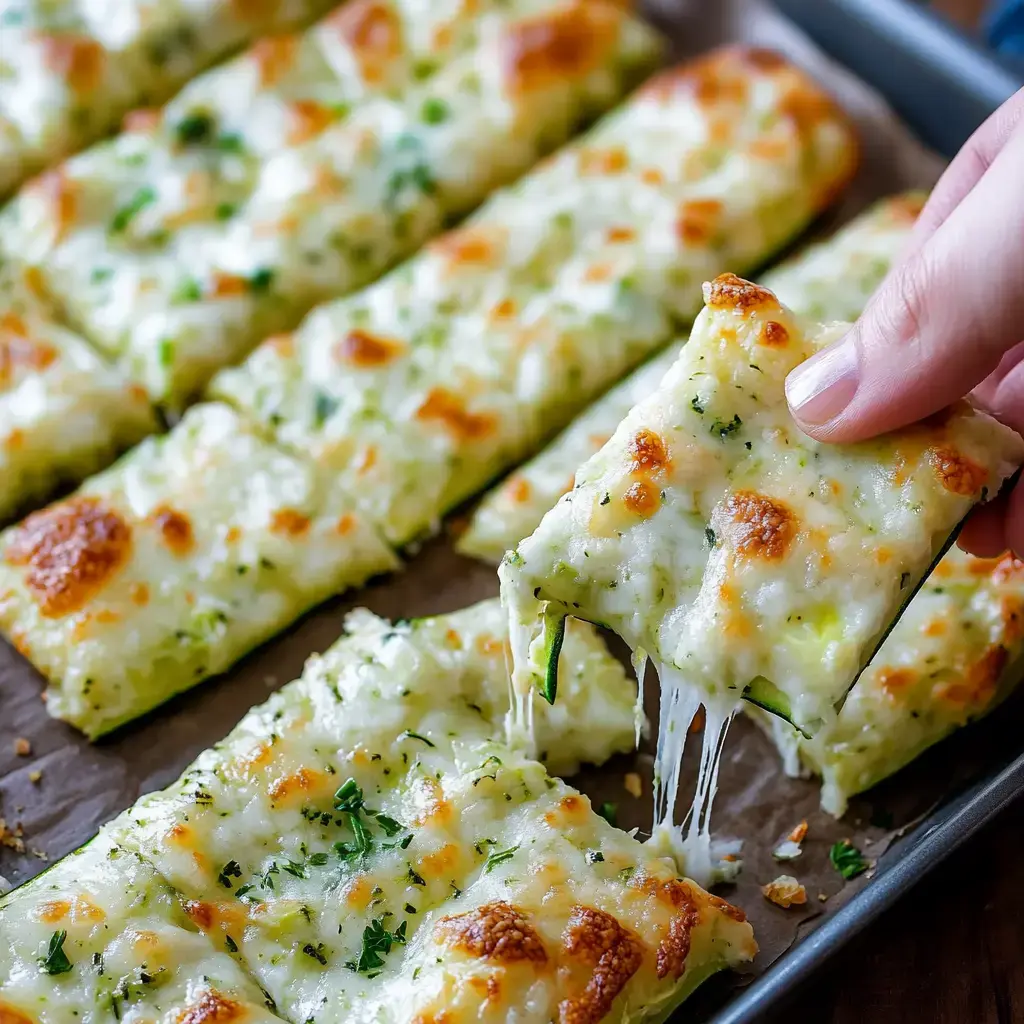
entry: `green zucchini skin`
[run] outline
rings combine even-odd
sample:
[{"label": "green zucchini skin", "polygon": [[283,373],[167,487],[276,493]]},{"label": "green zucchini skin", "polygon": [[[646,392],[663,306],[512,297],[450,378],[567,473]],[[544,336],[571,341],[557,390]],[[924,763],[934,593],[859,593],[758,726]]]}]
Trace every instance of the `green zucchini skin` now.
[{"label": "green zucchini skin", "polygon": [[567,617],[565,613],[545,611],[544,623],[545,675],[542,694],[547,702],[553,706],[557,697],[558,667],[559,659],[565,636],[565,625]]}]

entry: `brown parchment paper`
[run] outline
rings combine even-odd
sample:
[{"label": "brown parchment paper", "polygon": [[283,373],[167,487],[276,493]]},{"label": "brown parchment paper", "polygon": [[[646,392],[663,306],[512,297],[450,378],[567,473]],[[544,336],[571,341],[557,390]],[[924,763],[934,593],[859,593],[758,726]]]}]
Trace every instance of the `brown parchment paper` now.
[{"label": "brown parchment paper", "polygon": [[[92,837],[98,828],[142,794],[170,783],[201,750],[222,738],[250,707],[299,674],[306,656],[326,648],[339,635],[345,613],[361,604],[386,617],[409,617],[454,610],[498,592],[494,570],[454,555],[449,539],[442,536],[411,557],[405,572],[378,582],[351,597],[328,603],[238,665],[228,676],[205,683],[95,746],[46,714],[40,699],[41,678],[11,649],[0,641],[0,811],[8,830],[7,845],[0,845],[0,872],[12,885],[21,883]],[[1024,699],[1007,704],[992,721],[952,739],[854,805],[842,823],[817,810],[818,788],[814,781],[786,779],[767,740],[744,718],[733,724],[726,749],[714,818],[717,835],[742,839],[744,867],[737,884],[721,891],[748,911],[762,949],[746,979],[733,976],[714,980],[679,1014],[680,1020],[705,1021],[750,975],[760,973],[861,886],[871,884],[872,871],[846,886],[828,863],[828,847],[840,838],[851,838],[871,861],[881,857],[897,829],[910,825],[976,772],[981,773],[1000,744],[1015,743],[1024,719]],[[814,228],[817,233],[830,231],[878,196],[908,187],[933,184],[942,162],[922,149],[891,115],[880,98],[846,72],[829,62],[789,24],[757,2],[702,0],[650,0],[647,13],[672,37],[677,60],[733,39],[781,48],[836,93],[862,131],[863,169],[841,205]],[[573,780],[597,802],[615,801],[621,827],[649,830],[651,818],[651,740],[638,752]],[[782,910],[765,902],[758,887],[784,872],[796,875],[808,887],[807,907]],[[802,857],[792,863],[776,864],[770,850],[803,818],[810,826]],[[638,771],[644,788],[639,800],[625,791],[624,775]],[[646,709],[651,720],[657,722],[657,686],[648,678]],[[18,738],[29,740],[30,753],[16,753]],[[684,795],[693,779],[693,764],[683,784]]]}]

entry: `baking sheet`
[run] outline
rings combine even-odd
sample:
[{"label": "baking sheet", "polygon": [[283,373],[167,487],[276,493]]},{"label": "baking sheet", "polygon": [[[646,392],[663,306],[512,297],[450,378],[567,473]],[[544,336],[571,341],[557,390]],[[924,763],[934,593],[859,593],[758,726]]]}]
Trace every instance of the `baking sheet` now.
[{"label": "baking sheet", "polygon": [[[170,783],[198,752],[223,737],[248,709],[297,675],[309,653],[325,649],[339,635],[344,614],[360,603],[387,617],[409,617],[453,610],[498,592],[494,570],[454,555],[448,538],[438,538],[416,554],[403,574],[382,580],[354,596],[322,606],[282,637],[254,653],[225,678],[204,684],[94,747],[64,724],[49,719],[39,698],[41,679],[13,650],[0,643],[0,816],[7,822],[7,845],[0,845],[0,873],[15,885],[89,839],[98,827],[146,792]],[[905,772],[855,804],[840,824],[817,810],[818,788],[814,782],[786,779],[767,740],[744,718],[733,724],[724,760],[715,817],[717,835],[743,839],[744,868],[737,885],[721,891],[748,911],[762,949],[747,978],[727,977],[710,982],[681,1016],[688,1020],[704,1020],[744,981],[764,970],[817,922],[830,916],[870,879],[872,871],[846,886],[828,863],[828,849],[837,839],[850,838],[870,860],[881,857],[895,835],[984,768],[995,745],[1014,743],[1024,714],[1024,699],[1009,703],[995,720],[943,744]],[[870,90],[828,61],[794,29],[757,2],[659,0],[648,5],[652,19],[671,32],[679,60],[726,40],[739,39],[782,49],[833,90],[862,130],[863,169],[840,207],[815,227],[817,232],[829,231],[877,197],[903,188],[932,184],[942,163],[917,145]],[[637,754],[585,772],[573,781],[595,800],[616,802],[621,826],[648,829],[651,818],[651,742]],[[784,911],[765,902],[758,887],[784,871],[796,875],[808,888],[808,906]],[[801,858],[786,865],[775,864],[769,851],[803,818],[811,825]],[[636,770],[645,782],[640,800],[625,791],[624,774]],[[647,680],[647,716],[657,722],[657,687]],[[28,739],[31,753],[16,754],[16,739]]]}]

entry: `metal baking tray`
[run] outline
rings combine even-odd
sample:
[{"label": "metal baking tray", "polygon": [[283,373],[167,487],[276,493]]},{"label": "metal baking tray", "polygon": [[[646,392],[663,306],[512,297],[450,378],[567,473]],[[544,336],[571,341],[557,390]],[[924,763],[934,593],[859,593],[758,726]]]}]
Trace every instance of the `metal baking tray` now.
[{"label": "metal baking tray", "polygon": [[[926,144],[950,158],[992,111],[1024,85],[1024,68],[1002,61],[931,12],[903,0],[776,0],[776,5],[830,55],[882,93],[893,108]],[[710,1024],[750,1024],[778,1013],[799,987],[813,976],[828,959],[1004,809],[1024,794],[1024,754],[1021,750],[1019,726],[1024,720],[1024,700],[1016,699],[997,713],[1002,722],[988,722],[969,733],[951,737],[909,770],[921,771],[940,757],[976,761],[966,783],[952,792],[908,833],[894,842],[879,860],[876,875],[841,908],[790,949],[740,995],[733,995],[717,1013],[711,1008]]]}]

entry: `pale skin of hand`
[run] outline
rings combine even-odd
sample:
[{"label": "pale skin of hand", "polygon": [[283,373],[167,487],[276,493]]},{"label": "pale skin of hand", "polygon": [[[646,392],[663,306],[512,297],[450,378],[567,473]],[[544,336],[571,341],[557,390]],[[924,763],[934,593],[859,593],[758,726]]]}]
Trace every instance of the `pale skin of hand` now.
[{"label": "pale skin of hand", "polygon": [[[841,340],[791,372],[785,387],[793,415],[805,433],[826,443],[861,440],[921,420],[965,395],[1019,433],[1024,434],[1024,88],[997,110],[973,135],[942,176],[917,222],[903,262],[889,275],[853,328]],[[1024,479],[1012,491],[973,512],[960,537],[960,545],[978,556],[993,557],[1009,549],[1024,558]]]}]

